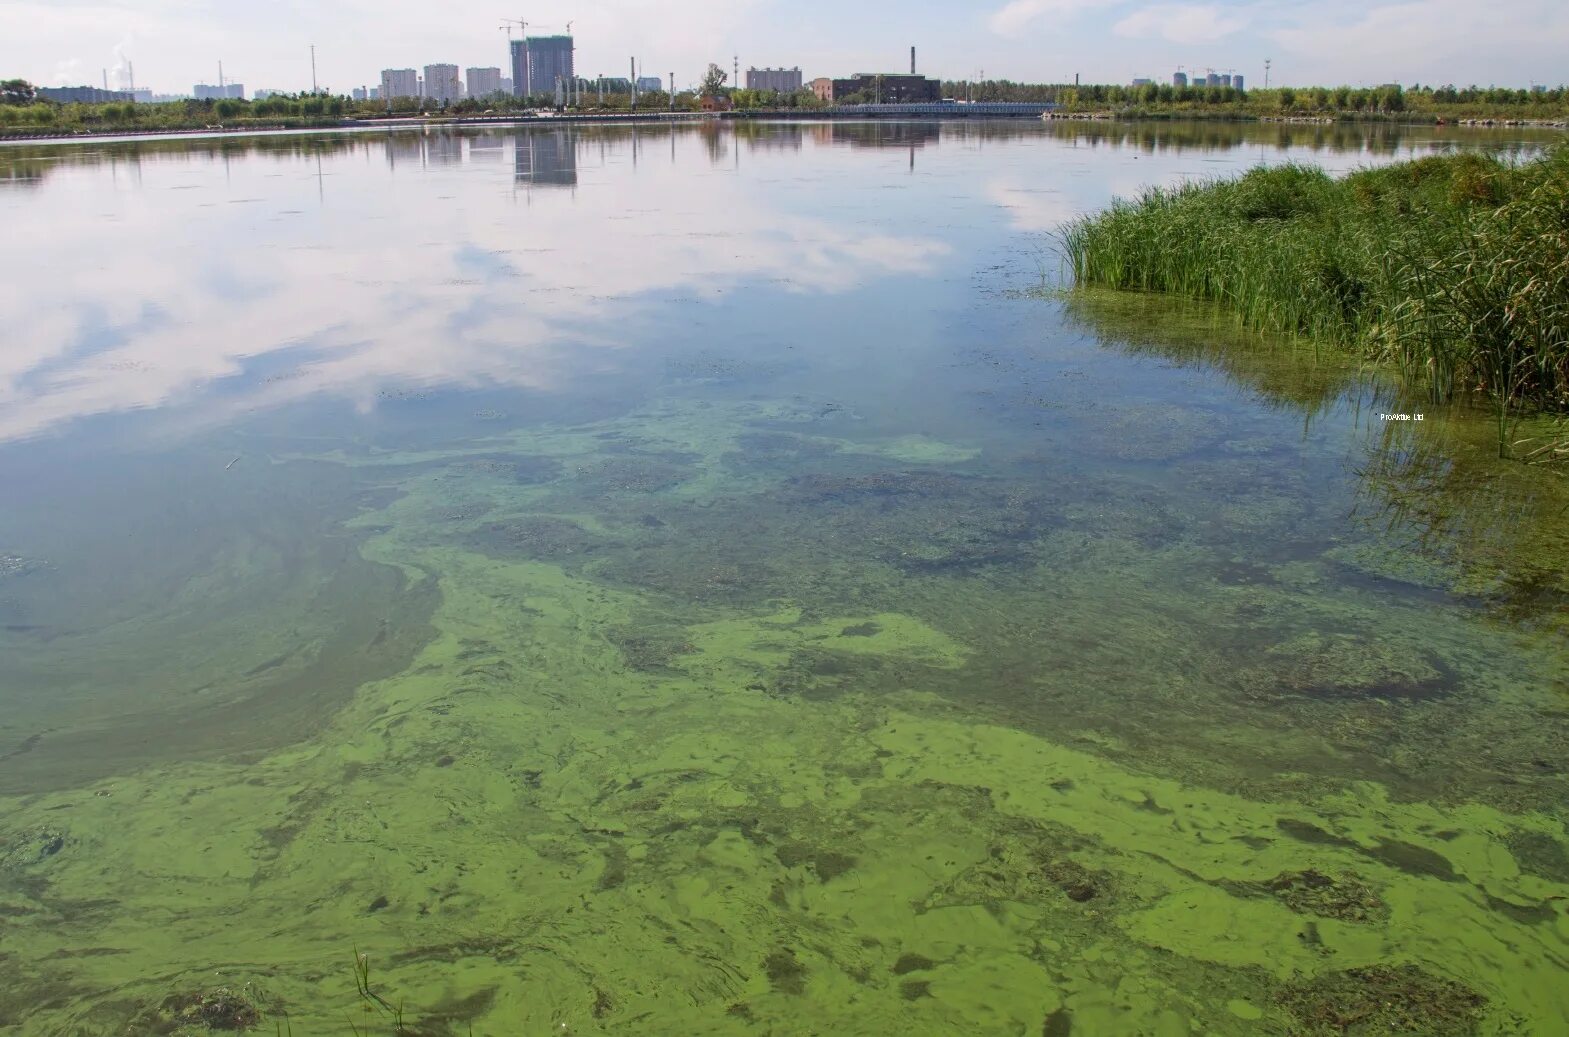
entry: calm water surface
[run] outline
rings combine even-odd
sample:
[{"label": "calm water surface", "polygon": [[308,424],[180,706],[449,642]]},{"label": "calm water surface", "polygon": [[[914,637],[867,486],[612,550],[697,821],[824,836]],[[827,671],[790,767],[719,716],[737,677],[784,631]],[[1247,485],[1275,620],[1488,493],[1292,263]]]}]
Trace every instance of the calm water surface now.
[{"label": "calm water surface", "polygon": [[1568,494],[1564,480],[1499,460],[1489,416],[1432,406],[1310,346],[1241,335],[1209,311],[1141,298],[1062,297],[1052,229],[1142,187],[1297,160],[1339,171],[1460,146],[1527,154],[1547,137],[1379,128],[890,123],[349,133],[0,148],[4,339],[0,355],[0,1034],[194,1034],[254,1023],[262,1032],[472,1034],[1545,1034],[1569,1032]]}]

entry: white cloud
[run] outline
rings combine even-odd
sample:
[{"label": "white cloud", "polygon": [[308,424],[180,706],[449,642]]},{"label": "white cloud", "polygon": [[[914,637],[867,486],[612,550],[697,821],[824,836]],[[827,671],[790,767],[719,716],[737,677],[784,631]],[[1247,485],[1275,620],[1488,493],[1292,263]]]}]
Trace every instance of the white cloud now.
[{"label": "white cloud", "polygon": [[1014,34],[1027,27],[1030,23],[1049,16],[1069,16],[1089,8],[1115,5],[1122,0],[1013,0],[994,12],[987,21],[993,32],[1005,36]]},{"label": "white cloud", "polygon": [[1244,29],[1248,23],[1247,17],[1215,4],[1159,4],[1134,11],[1116,23],[1112,30],[1118,35],[1133,38],[1158,38],[1181,44],[1197,44],[1217,41]]},{"label": "white cloud", "polygon": [[[261,151],[220,161],[197,144],[190,156],[145,157],[134,180],[112,190],[114,168],[90,163],[54,171],[9,228],[17,252],[60,274],[44,284],[0,280],[0,310],[27,332],[0,352],[0,442],[32,436],[81,417],[168,406],[183,421],[221,421],[234,413],[312,396],[338,397],[364,409],[375,408],[379,389],[429,385],[550,387],[589,362],[613,368],[615,351],[635,343],[624,333],[628,316],[651,299],[717,300],[740,285],[768,284],[802,296],[846,292],[871,276],[928,273],[948,251],[943,242],[911,233],[877,232],[777,209],[740,179],[695,167],[697,137],[680,133],[681,163],[644,162],[634,177],[604,171],[629,162],[628,139],[612,140],[602,166],[591,137],[576,138],[579,189],[534,188],[515,205],[475,205],[438,197],[460,185],[509,182],[516,137],[468,161],[429,165],[432,137],[363,138],[324,159],[328,193],[321,209],[306,212],[321,185],[299,159]],[[87,182],[95,185],[114,218],[115,255],[102,255],[103,225],[98,219],[59,220],[58,208]],[[294,358],[282,376],[245,389],[208,390],[260,362],[283,363],[267,354]],[[384,193],[401,188],[439,196],[385,220]],[[417,181],[380,165],[392,143],[408,146]],[[358,192],[337,194],[333,177],[368,162]],[[239,294],[214,289],[213,275],[247,288]],[[114,269],[114,292],[101,290],[106,269]],[[248,248],[237,254],[226,243],[243,235]],[[90,332],[109,344],[88,352]]]},{"label": "white cloud", "polygon": [[[1477,5],[1466,0],[1420,0],[1375,6],[1349,5],[1337,10],[1304,15],[1297,24],[1263,33],[1296,59],[1301,74],[1293,73],[1291,64],[1277,61],[1281,83],[1332,81],[1355,83],[1400,82],[1502,82],[1523,86],[1528,81],[1559,83],[1564,77],[1563,54],[1569,53],[1569,7],[1560,0],[1510,0],[1504,5]],[[1513,74],[1498,74],[1508,68]]]}]

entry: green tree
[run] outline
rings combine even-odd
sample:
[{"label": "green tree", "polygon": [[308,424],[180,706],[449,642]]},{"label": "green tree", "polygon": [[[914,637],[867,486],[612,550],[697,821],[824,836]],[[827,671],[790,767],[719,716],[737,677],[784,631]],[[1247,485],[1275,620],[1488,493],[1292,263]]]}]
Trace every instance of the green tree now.
[{"label": "green tree", "polygon": [[12,105],[24,105],[32,103],[36,98],[36,90],[30,82],[20,78],[0,81],[0,103]]},{"label": "green tree", "polygon": [[728,75],[716,64],[710,63],[701,81],[700,96],[718,96],[722,91]]}]

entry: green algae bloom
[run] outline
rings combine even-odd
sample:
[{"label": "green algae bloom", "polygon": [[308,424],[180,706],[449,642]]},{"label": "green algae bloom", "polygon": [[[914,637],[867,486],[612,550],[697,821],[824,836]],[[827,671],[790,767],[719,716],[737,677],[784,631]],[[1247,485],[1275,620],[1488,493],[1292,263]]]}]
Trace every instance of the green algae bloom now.
[{"label": "green algae bloom", "polygon": [[[824,128],[579,137],[565,128],[530,142],[432,132],[323,146],[324,169],[451,191],[404,217],[435,240],[473,211],[514,236],[462,248],[448,282],[386,270],[398,293],[375,296],[384,343],[322,346],[304,332],[282,355],[247,354],[225,393],[0,447],[0,1034],[1551,1035],[1569,1028],[1569,481],[1498,457],[1492,414],[1462,404],[1438,408],[1337,352],[1244,331],[1204,305],[1099,293],[1032,294],[1028,263],[993,272],[992,252],[1041,228],[1012,208],[950,197],[986,141],[989,162],[1026,184],[1074,141],[1035,127],[950,130],[892,124],[847,137]],[[189,215],[184,198],[225,199],[203,218],[248,221],[319,278],[317,245],[343,250],[342,213],[380,213],[374,192],[334,208],[332,176],[305,177],[303,201],[276,164],[318,157],[306,141],[271,157],[233,153],[237,189],[289,194],[300,210],[225,218],[231,173],[167,153],[139,173],[161,188],[139,196]],[[759,197],[818,211],[774,162],[864,163],[888,200],[852,232],[750,207]],[[703,272],[618,295],[611,278],[590,279],[565,227],[660,242]],[[676,233],[655,212],[604,204],[603,179],[676,192],[662,148],[710,173]],[[190,349],[153,309],[136,317],[181,347],[142,366],[103,358],[136,389],[182,371]],[[0,415],[47,421],[48,368],[18,382],[18,406]],[[908,230],[904,199],[957,216],[927,241]],[[456,334],[449,352],[404,335],[434,308]],[[152,427],[156,446],[115,453],[87,433]],[[573,184],[542,183],[554,144],[584,160]],[[352,219],[352,249],[401,242],[375,219]],[[817,262],[767,265],[780,226]],[[330,280],[330,339],[341,309],[361,298],[351,280]],[[1009,289],[976,300],[962,262]],[[211,174],[191,193],[161,175]],[[1422,422],[1382,421],[1379,413],[1428,409]]]}]

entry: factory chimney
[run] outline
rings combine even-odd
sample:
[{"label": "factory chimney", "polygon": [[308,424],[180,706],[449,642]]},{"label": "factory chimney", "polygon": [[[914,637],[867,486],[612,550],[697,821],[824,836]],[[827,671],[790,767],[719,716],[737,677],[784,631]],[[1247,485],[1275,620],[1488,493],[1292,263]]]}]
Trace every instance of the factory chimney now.
[{"label": "factory chimney", "polygon": [[916,73],[916,49],[913,45],[910,50],[910,72],[912,76]]}]

